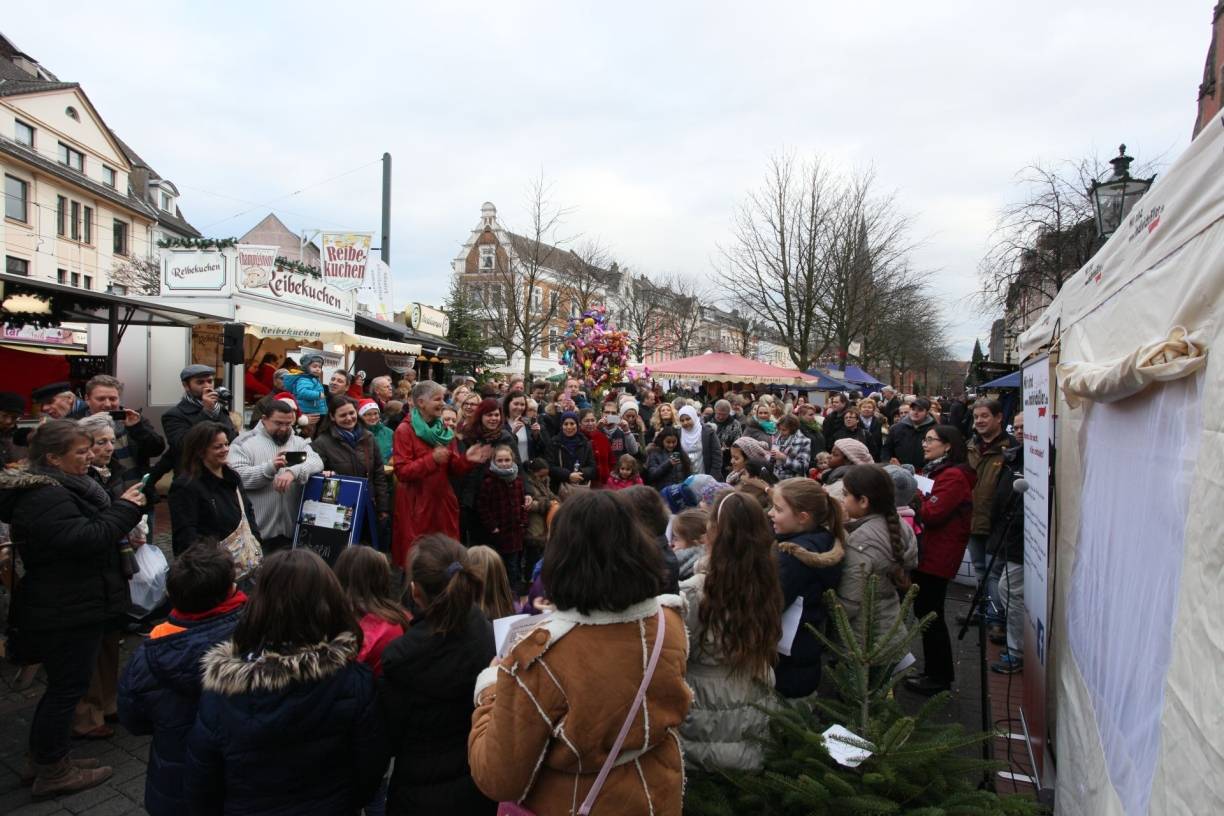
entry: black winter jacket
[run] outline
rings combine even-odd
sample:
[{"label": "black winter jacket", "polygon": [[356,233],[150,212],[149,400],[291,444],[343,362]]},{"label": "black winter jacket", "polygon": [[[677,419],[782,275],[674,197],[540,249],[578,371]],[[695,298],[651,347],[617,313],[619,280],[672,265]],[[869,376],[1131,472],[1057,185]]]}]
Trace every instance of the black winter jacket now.
[{"label": "black winter jacket", "polygon": [[161,422],[167,446],[167,450],[155,467],[150,481],[154,483],[164,474],[172,471],[177,475],[181,473],[182,466],[180,460],[183,440],[188,431],[195,426],[207,421],[216,422],[224,427],[229,441],[233,440],[237,435],[228,412],[223,409],[215,419],[205,413],[202,407],[184,397],[162,415]]},{"label": "black winter jacket", "polygon": [[[663,448],[652,444],[647,448],[647,452],[643,475],[646,484],[657,489],[682,482],[691,472],[684,460],[685,454],[677,447],[675,451],[670,453]],[[678,457],[673,460],[673,452]]]},{"label": "black winter jacket", "polygon": [[[829,589],[836,591],[839,587],[842,570],[841,558],[827,566],[809,567],[788,553],[780,551],[778,555],[779,575],[783,592],[784,609],[789,607],[801,595],[804,600],[800,627],[793,642],[790,656],[780,655],[775,672],[775,686],[779,693],[788,698],[807,696],[816,690],[820,683],[823,646],[820,640],[807,628],[808,624],[823,633],[827,616],[824,594]],[[834,547],[834,537],[822,528],[813,531],[778,537],[780,541],[790,541],[813,553],[829,553]]]},{"label": "black winter jacket", "polygon": [[920,427],[915,427],[911,419],[907,417],[892,425],[882,448],[881,459],[886,463],[895,457],[902,464],[910,464],[919,472],[925,467],[925,458],[922,448],[922,441],[928,430],[936,424],[934,419],[929,414]]},{"label": "black winter jacket", "polygon": [[237,655],[230,640],[208,649],[203,659],[203,689],[196,721],[188,738],[183,792],[193,816],[262,814],[280,816],[355,816],[378,788],[388,763],[388,749],[369,667],[354,661],[359,649],[357,637],[346,631],[332,640],[286,653],[267,650],[258,655]]},{"label": "black winter jacket", "polygon": [[334,427],[327,432],[319,435],[311,442],[311,446],[323,461],[324,469],[343,475],[366,478],[376,510],[380,513],[389,513],[391,504],[388,479],[377,443],[372,434],[363,429],[355,448],[341,438]]},{"label": "black winter jacket", "polygon": [[578,469],[583,477],[583,484],[588,485],[597,478],[598,474],[590,441],[579,431],[575,433],[579,441],[575,449],[577,455],[571,455],[561,443],[562,436],[553,437],[550,441],[547,458],[549,465],[551,486],[554,492],[558,492],[561,485],[569,483],[569,475]]},{"label": "black winter jacket", "polygon": [[883,423],[878,414],[872,418],[871,427],[869,428],[860,421],[860,430],[865,434],[865,442],[874,461],[879,462],[881,459],[883,444]]},{"label": "black winter jacket", "polygon": [[168,498],[172,527],[172,545],[175,555],[180,554],[203,536],[213,537],[220,541],[230,535],[240,524],[241,512],[238,502],[241,494],[248,523],[254,535],[259,539],[260,533],[250,500],[242,487],[239,475],[227,465],[223,465],[221,479],[204,468],[197,478],[183,473],[172,483]]},{"label": "black winter jacket", "polygon": [[102,511],[81,496],[47,476],[22,470],[0,469],[0,520],[11,525],[10,535],[26,571],[15,594],[15,610],[23,632],[70,629],[100,624],[124,614],[130,606],[129,586],[121,571],[118,544],[140,520],[143,509],[129,502],[117,499]]},{"label": "black winter jacket", "polygon": [[146,778],[144,808],[153,816],[182,816],[191,810],[183,789],[187,737],[195,721],[202,688],[201,659],[209,648],[230,638],[237,623],[240,609],[226,614],[195,621],[180,620],[171,615],[169,623],[185,627],[185,631],[141,642],[126,666],[119,685],[118,706],[120,721],[131,733],[139,735],[152,734]]},{"label": "black winter jacket", "polygon": [[1007,450],[1002,453],[1004,465],[1000,472],[992,502],[990,522],[992,532],[991,551],[1000,546],[1004,547],[1002,554],[1011,563],[1024,563],[1024,495],[1014,492],[1014,483],[1023,477],[1023,441]]},{"label": "black winter jacket", "polygon": [[467,757],[467,744],[472,718],[472,692],[478,673],[489,664],[496,653],[492,627],[477,606],[471,607],[464,628],[439,637],[430,622],[418,617],[404,634],[387,646],[382,655],[383,676],[379,681],[379,696],[396,761],[388,793],[387,812],[391,814],[446,814],[460,816],[495,813],[497,805],[482,795],[472,780]]}]

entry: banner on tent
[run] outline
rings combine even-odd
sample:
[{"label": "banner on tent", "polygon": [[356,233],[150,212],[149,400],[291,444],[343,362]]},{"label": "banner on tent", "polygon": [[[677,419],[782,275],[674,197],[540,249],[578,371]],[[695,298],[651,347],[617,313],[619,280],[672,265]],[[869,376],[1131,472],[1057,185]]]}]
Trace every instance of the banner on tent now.
[{"label": "banner on tent", "polygon": [[1054,422],[1051,383],[1051,362],[1048,354],[1032,361],[1022,370],[1024,429],[1024,478],[1030,487],[1024,495],[1024,588],[1025,622],[1024,655],[1024,706],[1028,735],[1033,744],[1039,779],[1041,774],[1047,727],[1046,702],[1046,683],[1049,636],[1049,558],[1051,535],[1049,528],[1050,487],[1054,450]]}]

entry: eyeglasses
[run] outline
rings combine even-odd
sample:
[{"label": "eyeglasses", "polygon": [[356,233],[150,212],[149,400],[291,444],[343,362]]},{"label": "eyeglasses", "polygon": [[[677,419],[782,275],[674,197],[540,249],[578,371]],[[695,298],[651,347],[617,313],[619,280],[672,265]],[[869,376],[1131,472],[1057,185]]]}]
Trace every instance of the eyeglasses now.
[{"label": "eyeglasses", "polygon": [[922,440],[922,444],[931,444],[942,443],[942,440],[938,438],[933,438],[929,437]]}]

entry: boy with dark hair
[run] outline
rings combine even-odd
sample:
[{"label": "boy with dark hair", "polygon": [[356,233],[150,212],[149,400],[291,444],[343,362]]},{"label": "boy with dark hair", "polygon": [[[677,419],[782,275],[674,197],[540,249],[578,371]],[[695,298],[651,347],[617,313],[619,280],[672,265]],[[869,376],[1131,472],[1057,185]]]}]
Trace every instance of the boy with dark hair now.
[{"label": "boy with dark hair", "polygon": [[120,722],[134,734],[153,734],[145,788],[145,809],[153,816],[180,816],[191,809],[182,789],[187,737],[195,721],[201,692],[201,658],[208,649],[231,636],[247,597],[234,584],[234,562],[213,539],[201,539],[177,557],[169,571],[166,589],[173,607],[168,620],[152,630],[149,639],[138,646],[121,677],[118,703]]}]

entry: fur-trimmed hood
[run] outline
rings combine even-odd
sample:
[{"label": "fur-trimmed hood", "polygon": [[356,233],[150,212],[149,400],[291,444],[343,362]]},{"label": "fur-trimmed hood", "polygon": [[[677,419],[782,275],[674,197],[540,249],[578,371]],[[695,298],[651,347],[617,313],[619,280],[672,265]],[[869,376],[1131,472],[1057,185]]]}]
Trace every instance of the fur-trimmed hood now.
[{"label": "fur-trimmed hood", "polygon": [[288,653],[266,650],[259,654],[235,655],[233,640],[217,644],[206,652],[202,660],[204,690],[230,696],[250,693],[279,692],[296,683],[314,683],[335,674],[356,658],[359,651],[358,639],[353,633],[343,632],[331,641],[323,642]]},{"label": "fur-trimmed hood", "polygon": [[6,523],[10,522],[19,497],[25,491],[57,486],[58,482],[50,477],[21,468],[2,468],[0,472],[0,520]]}]

